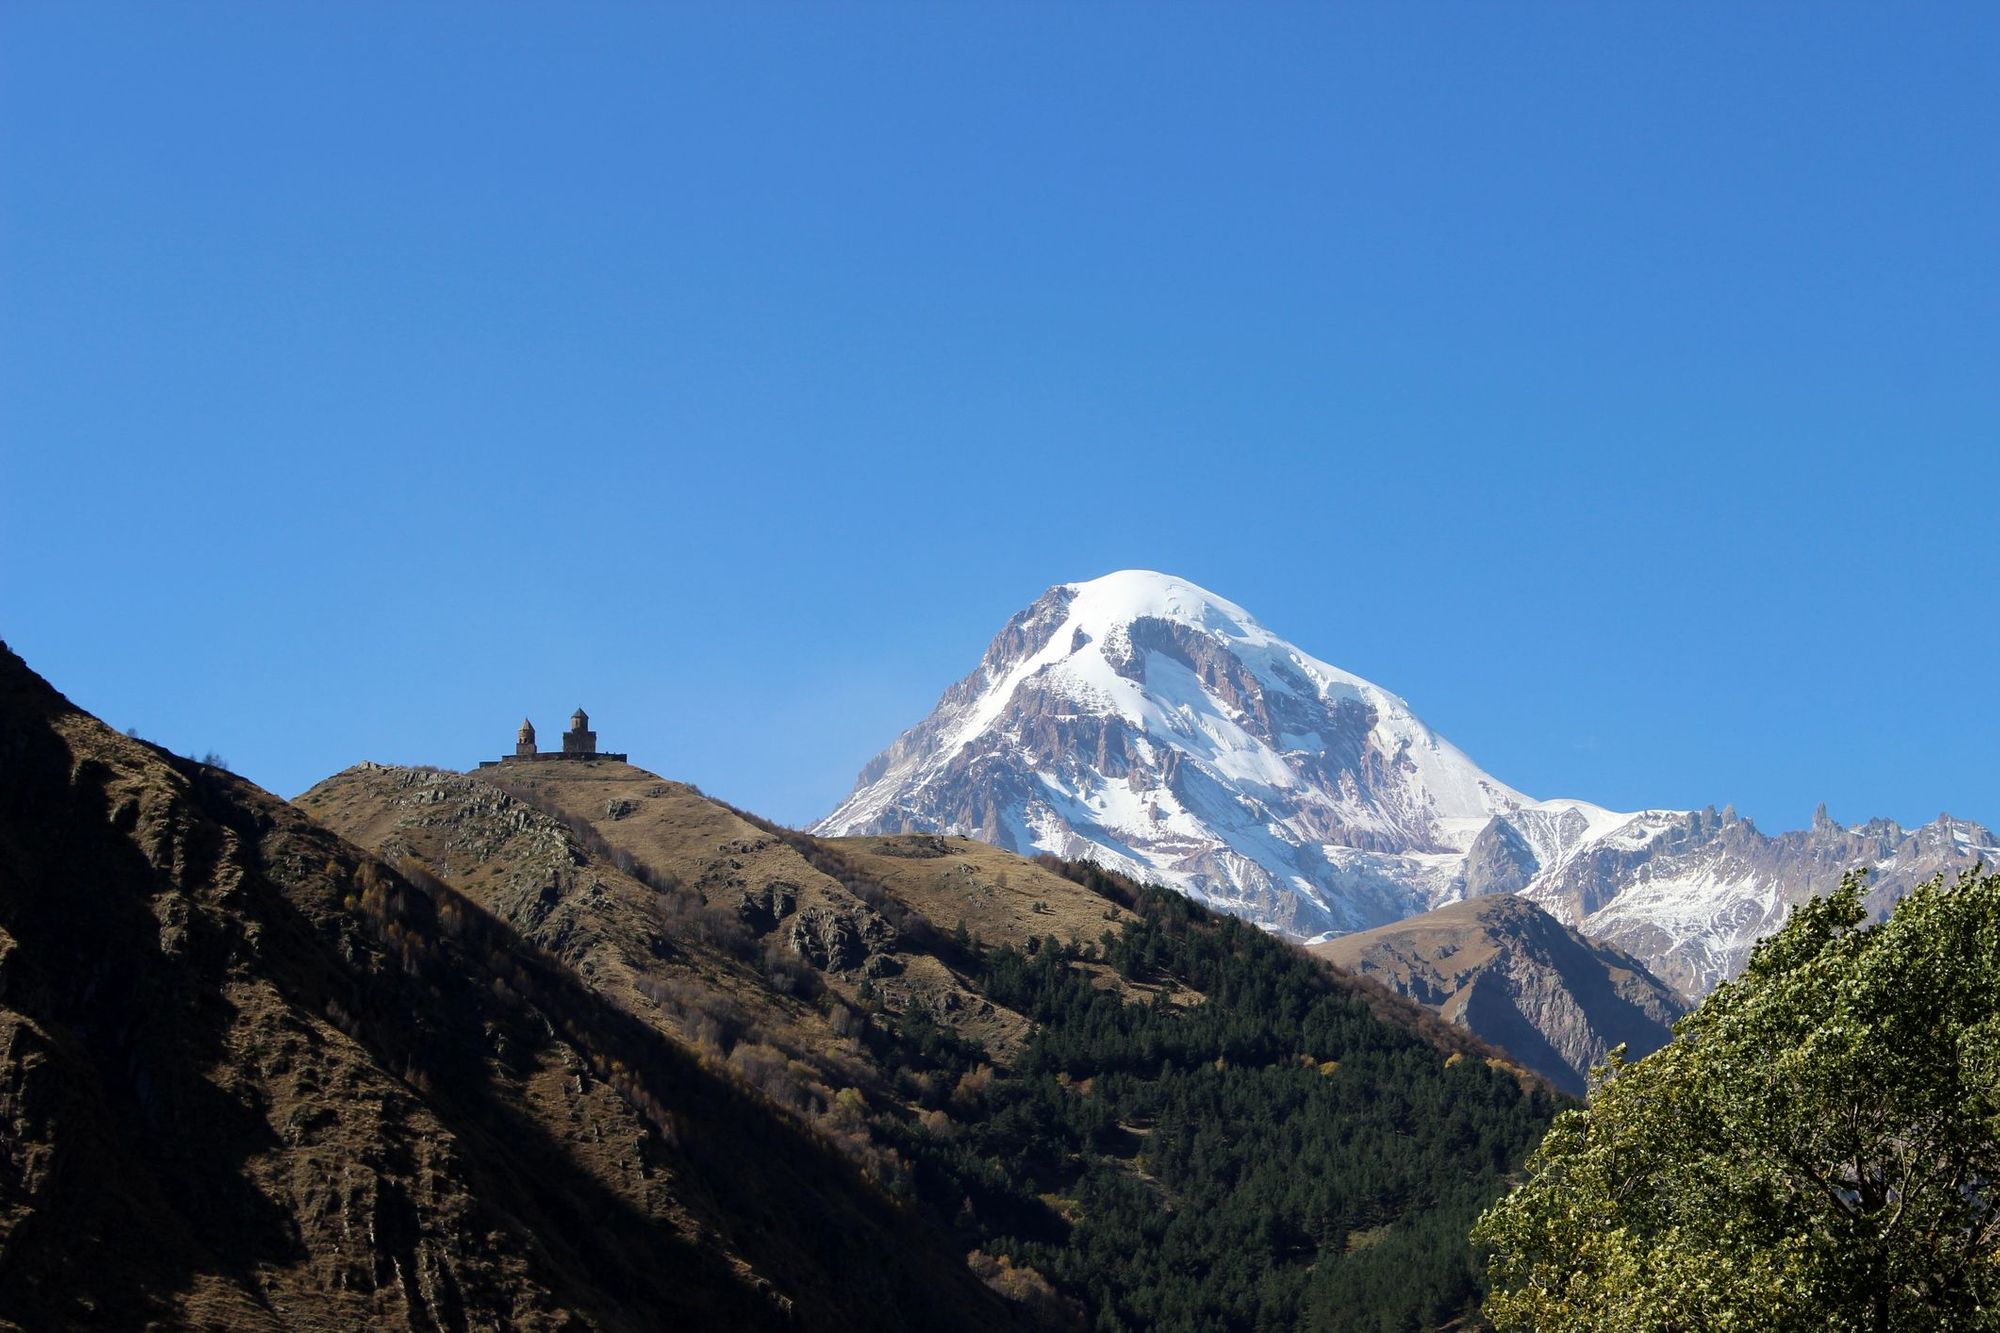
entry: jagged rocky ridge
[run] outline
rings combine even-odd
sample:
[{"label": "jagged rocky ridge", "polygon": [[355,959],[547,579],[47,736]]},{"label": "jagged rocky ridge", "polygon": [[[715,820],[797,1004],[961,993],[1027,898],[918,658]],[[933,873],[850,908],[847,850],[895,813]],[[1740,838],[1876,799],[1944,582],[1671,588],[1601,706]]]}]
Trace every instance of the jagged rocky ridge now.
[{"label": "jagged rocky ridge", "polygon": [[2000,857],[2000,840],[1986,827],[1947,816],[1912,830],[1884,818],[1849,827],[1830,819],[1822,805],[1809,828],[1769,835],[1726,808],[1719,814],[1713,807],[1665,816],[1635,815],[1625,826],[1539,864],[1521,891],[1563,921],[1577,925],[1588,935],[1624,948],[1692,1000],[1740,971],[1756,942],[1782,925],[1791,906],[1833,889],[1848,870],[1866,867],[1874,872],[1865,903],[1878,918],[1910,888],[1934,876]]},{"label": "jagged rocky ridge", "polygon": [[2000,855],[1990,830],[1948,817],[1913,831],[1882,819],[1846,828],[1821,815],[1808,830],[1769,836],[1728,810],[1614,812],[1581,800],[1536,800],[1495,779],[1419,719],[1403,699],[1279,639],[1238,606],[1183,580],[1143,570],[1052,588],[1005,625],[974,672],[947,690],[931,714],[864,768],[852,794],[814,829],[827,835],[928,831],[974,836],[1013,850],[1088,859],[1168,885],[1298,938],[1361,930],[1484,893],[1516,891],[1592,937],[1617,943],[1690,998],[1740,970],[1754,941],[1780,924],[1790,905],[1830,887],[1848,866],[1873,865],[1878,908],[1930,874]]}]

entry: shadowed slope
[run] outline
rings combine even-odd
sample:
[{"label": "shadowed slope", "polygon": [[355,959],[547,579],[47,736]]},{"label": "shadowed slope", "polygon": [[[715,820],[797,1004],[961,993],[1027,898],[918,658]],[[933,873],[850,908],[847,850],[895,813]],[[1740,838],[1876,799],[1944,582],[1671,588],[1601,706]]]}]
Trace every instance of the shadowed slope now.
[{"label": "shadowed slope", "polygon": [[1006,1327],[1009,1315],[951,1253],[823,1148],[587,989],[505,927],[440,885],[417,886],[252,785],[121,737],[71,705],[0,649],[0,1316],[37,1328],[88,1322],[287,1327],[651,1327],[684,1321],[712,1327]]}]

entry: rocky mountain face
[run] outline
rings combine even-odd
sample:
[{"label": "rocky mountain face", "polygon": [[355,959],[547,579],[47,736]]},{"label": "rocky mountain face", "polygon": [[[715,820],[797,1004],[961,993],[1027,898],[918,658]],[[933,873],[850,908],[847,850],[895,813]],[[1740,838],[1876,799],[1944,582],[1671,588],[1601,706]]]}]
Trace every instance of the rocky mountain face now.
[{"label": "rocky mountain face", "polygon": [[954,1241],[898,1207],[825,1144],[592,990],[551,957],[446,886],[399,872],[248,783],[117,734],[72,706],[0,646],[0,1322],[12,1327],[447,1328],[833,1328],[1018,1326],[1018,1313],[969,1272]]},{"label": "rocky mountain face", "polygon": [[1910,888],[1936,875],[2000,858],[2000,840],[1988,828],[1948,816],[1911,830],[1883,818],[1850,827],[1832,820],[1821,806],[1809,828],[1770,835],[1728,809],[1635,816],[1625,827],[1540,863],[1520,891],[1562,920],[1635,955],[1684,996],[1694,1000],[1740,972],[1757,940],[1781,927],[1792,906],[1832,889],[1849,870],[1865,867],[1873,872],[1865,902],[1879,918]]},{"label": "rocky mountain face", "polygon": [[[971,920],[990,941],[1025,940],[1032,927],[1094,935],[1104,928],[1105,902],[1060,875],[974,842],[917,839],[835,849],[759,822],[688,787],[624,763],[548,763],[477,774],[361,763],[299,795],[297,804],[326,825],[398,866],[447,881],[575,971],[594,989],[676,1041],[761,1078],[763,1095],[825,1136],[843,1137],[836,1093],[843,1086],[892,1099],[892,1079],[851,1036],[854,1015],[871,1007],[891,1017],[925,1014],[1005,1055],[1024,1037],[1028,1020],[969,988],[947,938],[957,919]],[[909,865],[935,872],[915,881],[897,875],[893,897],[876,880]]]},{"label": "rocky mountain face", "polygon": [[1495,812],[1525,804],[1526,798],[1488,777],[1387,691],[1313,658],[1266,631],[1242,609],[1178,579],[1131,571],[1050,590],[1002,629],[977,670],[948,691],[932,714],[866,767],[853,794],[815,829],[827,834],[941,831],[975,836],[1013,850],[1087,857],[1301,936],[1395,920],[1447,897],[1468,840]]},{"label": "rocky mountain face", "polygon": [[1312,952],[1349,971],[1380,981],[1508,1052],[1515,1059],[1578,1096],[1586,1090],[1588,1073],[1614,1047],[1624,1043],[1628,1059],[1639,1059],[1671,1040],[1671,1024],[1688,1010],[1686,1002],[1622,949],[1589,939],[1518,895],[1497,893],[1446,906],[1396,923],[1312,945]]},{"label": "rocky mountain face", "polygon": [[1313,657],[1267,630],[1242,608],[1183,580],[1140,570],[1052,588],[1000,630],[976,670],[947,691],[930,715],[864,768],[851,796],[814,828],[824,834],[936,832],[974,836],[1013,850],[1083,858],[1163,884],[1298,938],[1369,929],[1484,893],[1517,892],[1588,935],[1617,943],[1690,999],[1740,970],[1754,941],[1782,921],[1789,906],[1829,887],[1852,865],[1874,866],[1878,906],[1929,874],[2000,856],[2000,841],[1984,827],[1947,818],[1913,832],[1882,820],[1847,828],[1820,816],[1809,829],[1770,837],[1727,810],[1614,812],[1578,799],[1536,800],[1496,780],[1420,720],[1402,698]]}]

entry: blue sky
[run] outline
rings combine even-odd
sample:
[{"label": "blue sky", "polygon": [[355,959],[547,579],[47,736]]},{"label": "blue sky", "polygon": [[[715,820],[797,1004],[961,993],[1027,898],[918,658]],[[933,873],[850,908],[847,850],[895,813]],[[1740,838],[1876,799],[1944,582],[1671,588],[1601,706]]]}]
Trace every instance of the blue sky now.
[{"label": "blue sky", "polygon": [[283,795],[361,758],[464,766],[505,749],[524,710],[549,732],[582,702],[609,749],[782,820],[810,820],[1046,586],[1126,567],[1163,568],[1213,588],[1317,655],[1382,683],[1509,784],[1624,807],[1734,802],[1769,828],[1800,826],[1820,799],[1840,818],[2000,817],[1994,497],[2000,478],[2000,9],[1680,6],[99,6],[18,2],[0,8],[0,635],[83,706],[181,751],[213,751]]}]

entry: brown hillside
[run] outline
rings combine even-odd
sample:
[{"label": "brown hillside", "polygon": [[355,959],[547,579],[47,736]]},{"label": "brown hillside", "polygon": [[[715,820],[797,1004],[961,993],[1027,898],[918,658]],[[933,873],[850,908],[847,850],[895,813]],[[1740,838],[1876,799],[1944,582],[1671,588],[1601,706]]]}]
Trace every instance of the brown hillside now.
[{"label": "brown hillside", "polygon": [[[1022,946],[1031,936],[1091,942],[1130,923],[1130,885],[1109,894],[1053,867],[971,839],[920,834],[824,839],[772,825],[628,763],[570,760],[471,773],[362,764],[329,778],[296,799],[315,818],[396,864],[441,877],[571,965],[589,983],[666,1033],[722,1060],[805,1119],[859,1151],[833,1106],[839,1088],[857,1086],[873,1101],[899,1095],[851,1030],[850,1015],[873,1010],[889,1021],[920,1012],[983,1044],[1004,1066],[1028,1030],[1025,1018],[979,994],[950,939],[960,924],[980,943]],[[1492,1045],[1373,979],[1345,978],[1384,1022],[1421,1033],[1444,1053],[1499,1058]],[[1093,964],[1077,964],[1101,985],[1147,1001],[1159,989]],[[1177,1006],[1200,1003],[1199,993],[1182,984],[1170,991]]]},{"label": "brown hillside", "polygon": [[1671,1025],[1687,1008],[1678,995],[1622,950],[1576,933],[1527,900],[1507,893],[1474,898],[1368,931],[1345,936],[1311,947],[1313,953],[1343,968],[1387,985],[1496,1046],[1567,1091],[1583,1093],[1589,1071],[1614,1046],[1625,1043],[1630,1058],[1638,1059],[1669,1041]]},{"label": "brown hillside", "polygon": [[23,1326],[436,1327],[1001,1328],[1011,1318],[949,1248],[827,1150],[584,985],[532,944],[441,884],[413,882],[252,785],[120,736],[78,710],[0,648],[0,1318]]},{"label": "brown hillside", "polygon": [[921,1011],[1004,1055],[1025,1035],[1026,1020],[986,1001],[968,986],[944,926],[908,906],[813,840],[755,822],[691,788],[619,762],[548,763],[472,775],[361,764],[299,796],[301,808],[392,861],[442,878],[558,956],[615,1004],[717,1061],[838,1139],[851,1129],[836,1104],[842,1088],[858,1088],[870,1102],[895,1095],[858,1035],[868,1011],[892,1019]]},{"label": "brown hillside", "polygon": [[[1102,1319],[1143,1327],[1164,1277],[1142,1234],[1219,1274],[1173,1287],[1177,1319],[1211,1327],[1232,1265],[1249,1264],[1294,1284],[1279,1307],[1297,1309],[1311,1249],[1248,1253],[1247,1203],[1226,1223],[1195,1224],[1232,1198],[1223,1181],[1256,1165],[1208,1170],[1210,1154],[1311,1136],[1314,1161],[1337,1174],[1267,1204],[1279,1213],[1324,1189],[1323,1223],[1328,1245],[1396,1221],[1398,1241],[1450,1270],[1464,1225],[1419,1215],[1471,1207],[1504,1142],[1522,1145],[1549,1112],[1542,1081],[1503,1063],[1492,1046],[1373,981],[1302,965],[1302,955],[1264,933],[1088,866],[1026,860],[975,841],[922,835],[824,840],[768,823],[623,762],[566,760],[460,773],[359,764],[297,798],[301,806],[422,880],[446,879],[568,965],[608,1003],[811,1129],[957,1241],[972,1270],[1059,1328]],[[1489,1138],[1465,1168],[1416,1184],[1445,1149],[1412,1146],[1469,1131]],[[1311,1109],[1294,1128],[1257,1115],[1244,1077]],[[1219,1113],[1178,1099],[1221,1095],[1231,1086],[1228,1117],[1194,1147],[1185,1135]]]}]

